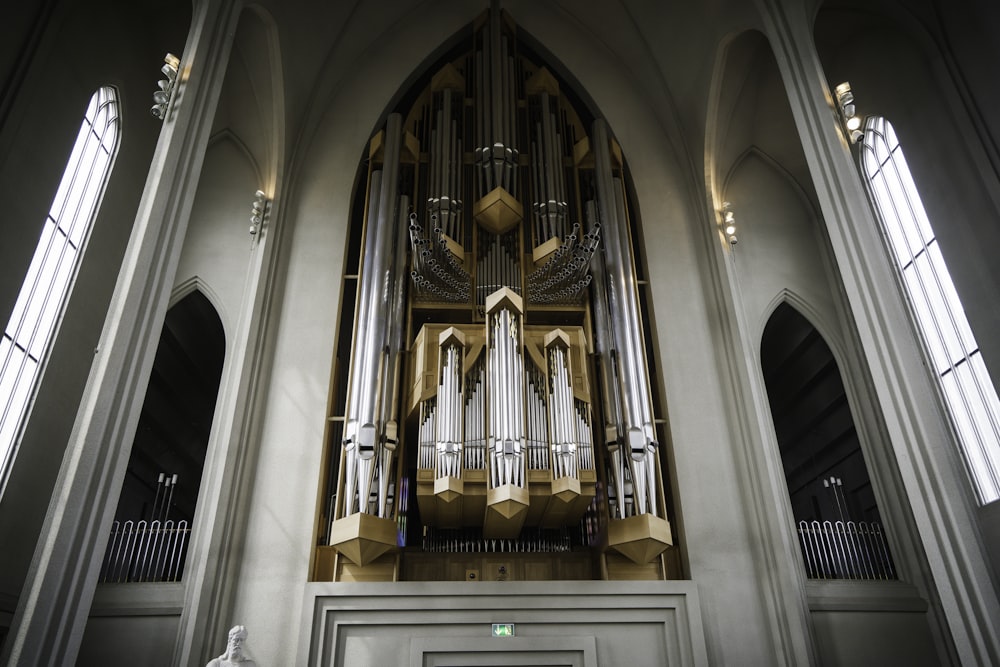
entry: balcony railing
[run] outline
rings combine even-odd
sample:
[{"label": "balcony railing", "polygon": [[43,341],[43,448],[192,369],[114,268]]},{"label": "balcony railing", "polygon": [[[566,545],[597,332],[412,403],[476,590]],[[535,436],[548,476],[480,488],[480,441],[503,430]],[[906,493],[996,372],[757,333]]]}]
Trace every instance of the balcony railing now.
[{"label": "balcony railing", "polygon": [[814,579],[889,580],[898,578],[881,526],[876,522],[832,521],[799,521],[798,531],[808,577]]},{"label": "balcony railing", "polygon": [[176,521],[171,520],[135,521],[129,520],[124,522],[114,521],[99,581],[110,583],[137,582],[172,582],[181,580],[190,530],[187,520]]}]

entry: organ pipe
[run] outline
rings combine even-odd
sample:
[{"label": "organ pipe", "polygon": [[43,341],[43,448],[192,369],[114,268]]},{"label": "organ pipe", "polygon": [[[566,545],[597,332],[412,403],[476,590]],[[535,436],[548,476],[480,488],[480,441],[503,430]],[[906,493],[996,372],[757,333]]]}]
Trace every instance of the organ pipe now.
[{"label": "organ pipe", "polygon": [[552,474],[554,479],[565,477],[577,477],[578,464],[577,457],[578,440],[576,407],[574,403],[568,352],[568,340],[562,330],[551,333],[547,346],[549,372],[550,424],[552,459]]},{"label": "organ pipe", "polygon": [[[670,543],[658,473],[656,438],[620,160],[603,120],[594,121],[589,133],[549,72],[518,55],[514,31],[501,21],[499,2],[493,2],[485,25],[475,32],[469,54],[442,67],[405,121],[391,114],[381,144],[373,144],[362,261],[359,270],[354,348],[347,384],[347,402],[334,532],[350,533],[330,542],[350,558],[370,559],[371,535],[382,529],[372,515],[402,523],[407,475],[415,490],[425,525],[436,530],[480,530],[488,539],[515,540],[519,531],[570,525],[587,518],[587,544],[601,544],[639,560],[650,546],[631,547],[636,526],[652,525],[647,536],[655,545]],[[593,500],[604,482],[608,491],[600,529]],[[391,550],[392,536],[373,540]],[[633,531],[612,540],[611,529]],[[414,341],[405,334],[424,325]],[[524,157],[518,153],[517,142],[526,141]],[[474,202],[466,221],[465,201]]]},{"label": "organ pipe", "polygon": [[437,400],[441,416],[437,426],[436,451],[436,477],[461,477],[463,455],[464,379],[463,365],[464,349],[464,336],[454,328],[450,328],[440,335],[440,366]]},{"label": "organ pipe", "polygon": [[[646,371],[647,367],[641,333],[641,322],[629,240],[629,232],[623,204],[621,181],[613,176],[610,152],[610,140],[604,120],[597,119],[592,127],[599,217],[603,224],[606,252],[604,256],[609,312],[605,314],[609,318],[611,336],[608,342],[613,345],[615,364],[609,359],[604,360],[605,371],[616,380],[612,389],[619,393],[621,409],[620,422],[608,424],[615,429],[615,442],[626,451],[616,454],[617,465],[626,466],[632,485],[632,502],[630,508],[621,508],[627,513],[659,515],[655,478],[655,460],[657,448]],[[626,482],[619,486],[619,503],[625,495]],[[617,482],[619,475],[617,470],[614,474]]]},{"label": "organ pipe", "polygon": [[487,346],[487,376],[491,390],[488,394],[489,407],[487,419],[490,453],[490,485],[494,488],[507,485],[524,487],[524,392],[520,298],[508,290],[500,290],[487,300],[488,331]]},{"label": "organ pipe", "polygon": [[[400,322],[390,322],[394,263],[391,258],[395,236],[392,232],[398,205],[398,178],[402,132],[400,115],[391,114],[387,123],[381,176],[376,179],[373,173],[373,186],[365,235],[365,252],[360,279],[357,322],[362,323],[356,328],[354,353],[351,366],[343,458],[345,469],[345,495],[338,516],[348,516],[360,511],[383,517],[394,443],[386,443],[386,425],[382,405],[396,378],[389,378],[385,348],[391,326],[401,326]],[[369,502],[374,484],[379,498],[373,508]],[[395,440],[395,432],[389,434]]]}]

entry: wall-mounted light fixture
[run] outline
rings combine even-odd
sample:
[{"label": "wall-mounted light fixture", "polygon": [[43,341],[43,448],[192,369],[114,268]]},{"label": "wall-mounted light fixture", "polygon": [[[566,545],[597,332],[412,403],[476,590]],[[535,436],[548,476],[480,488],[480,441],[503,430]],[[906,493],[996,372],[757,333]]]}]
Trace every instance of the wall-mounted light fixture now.
[{"label": "wall-mounted light fixture", "polygon": [[723,224],[723,230],[730,244],[735,245],[738,241],[736,234],[736,225],[734,212],[732,211],[730,202],[724,202],[722,210]]},{"label": "wall-mounted light fixture", "polygon": [[165,63],[160,70],[166,77],[166,79],[162,79],[157,82],[159,89],[153,93],[154,104],[151,109],[151,114],[162,121],[166,116],[166,111],[172,96],[178,74],[180,62],[179,58],[168,52],[164,58]]},{"label": "wall-mounted light fixture", "polygon": [[836,86],[835,91],[837,105],[843,123],[848,136],[852,144],[857,142],[863,135],[861,128],[863,118],[857,115],[853,93],[848,82],[844,82]]},{"label": "wall-mounted light fixture", "polygon": [[269,207],[269,202],[264,191],[257,190],[252,204],[251,219],[251,224],[249,228],[249,232],[252,240],[256,239]]}]

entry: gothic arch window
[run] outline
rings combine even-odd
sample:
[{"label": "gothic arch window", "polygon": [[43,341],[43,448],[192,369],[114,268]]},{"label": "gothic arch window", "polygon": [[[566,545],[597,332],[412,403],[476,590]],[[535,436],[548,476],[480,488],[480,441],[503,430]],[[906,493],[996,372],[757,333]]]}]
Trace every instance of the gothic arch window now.
[{"label": "gothic arch window", "polygon": [[213,305],[201,291],[195,289],[170,308],[166,314],[142,408],[100,577],[101,582],[171,581],[181,580],[211,431],[225,354],[225,335],[222,323]]},{"label": "gothic arch window", "polygon": [[882,528],[879,510],[838,364],[822,335],[790,305],[782,302],[767,321],[761,341],[761,365],[793,515],[797,527],[807,575],[815,579],[895,579],[895,569]]},{"label": "gothic arch window", "polygon": [[120,139],[120,114],[117,91],[111,87],[101,87],[91,98],[62,178],[41,231],[40,238],[0,344],[0,489],[5,480],[51,345],[56,333],[113,165]]},{"label": "gothic arch window", "polygon": [[867,119],[860,157],[862,173],[874,203],[890,253],[909,303],[912,316],[924,342],[929,363],[935,372],[942,395],[958,437],[965,463],[980,502],[984,504],[1000,499],[1000,401],[990,378],[911,175],[894,129],[884,117],[872,116]]}]

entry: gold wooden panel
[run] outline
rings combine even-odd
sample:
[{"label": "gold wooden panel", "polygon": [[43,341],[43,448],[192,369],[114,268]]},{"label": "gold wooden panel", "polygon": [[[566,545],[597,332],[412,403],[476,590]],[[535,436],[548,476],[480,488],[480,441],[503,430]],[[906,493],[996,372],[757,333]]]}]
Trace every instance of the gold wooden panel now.
[{"label": "gold wooden panel", "polygon": [[553,253],[563,244],[559,237],[552,237],[540,245],[533,248],[531,257],[533,263],[537,268],[544,264]]},{"label": "gold wooden panel", "polygon": [[431,90],[435,92],[441,91],[448,89],[459,91],[464,91],[465,87],[465,79],[455,66],[450,63],[448,63],[432,77],[431,84]]},{"label": "gold wooden panel", "polygon": [[642,565],[638,565],[630,559],[614,552],[608,552],[604,555],[608,580],[664,580],[664,574],[660,558],[655,558],[651,561]]},{"label": "gold wooden panel", "polygon": [[667,520],[650,514],[643,514],[620,519],[613,519],[608,522],[608,547],[627,557],[638,565],[649,563],[672,544],[670,524]]},{"label": "gold wooden panel", "polygon": [[344,559],[339,559],[336,581],[345,582],[388,582],[397,581],[398,553],[385,554],[366,565],[361,566]]},{"label": "gold wooden panel", "polygon": [[514,538],[518,536],[527,516],[527,511],[529,504],[529,493],[527,489],[511,485],[505,485],[500,487],[489,489],[487,493],[487,505],[483,523],[483,535],[487,537],[504,538]]},{"label": "gold wooden panel", "polygon": [[[542,581],[595,580],[595,559],[589,550],[566,552],[518,553],[427,553],[416,551],[406,551],[401,554],[399,579],[407,581],[468,581],[471,586],[480,581],[490,582],[503,581]],[[479,572],[477,581],[471,581],[465,576],[468,570]],[[505,568],[507,578],[501,579],[500,566]]]},{"label": "gold wooden panel", "polygon": [[473,209],[473,217],[481,225],[488,230],[496,234],[502,234],[520,224],[523,219],[523,208],[521,203],[502,187],[497,187],[474,204]]},{"label": "gold wooden panel", "polygon": [[331,527],[330,546],[357,565],[364,565],[396,548],[396,524],[394,520],[379,517],[363,512],[358,513],[333,521]]},{"label": "gold wooden panel", "polygon": [[543,93],[547,93],[554,98],[558,98],[559,94],[559,86],[558,82],[548,69],[544,66],[535,71],[525,83],[525,93],[528,95],[534,95]]},{"label": "gold wooden panel", "polygon": [[337,552],[335,548],[328,546],[317,546],[312,581],[334,581],[334,571],[336,560]]}]

